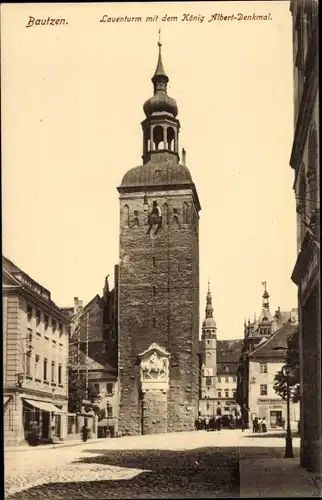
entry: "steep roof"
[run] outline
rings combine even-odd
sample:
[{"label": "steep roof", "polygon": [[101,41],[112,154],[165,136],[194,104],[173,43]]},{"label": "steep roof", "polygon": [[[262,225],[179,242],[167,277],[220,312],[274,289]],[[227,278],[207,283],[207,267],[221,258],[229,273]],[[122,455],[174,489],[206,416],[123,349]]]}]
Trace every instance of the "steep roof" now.
[{"label": "steep roof", "polygon": [[[90,371],[106,371],[110,374],[114,374],[116,370],[115,366],[113,366],[108,362],[112,356],[105,352],[105,348],[104,342],[89,342],[88,369]],[[70,361],[74,369],[76,370],[77,364],[76,360],[77,358],[78,347],[75,345],[70,346]],[[80,350],[80,369],[85,371],[86,367],[86,362],[87,356],[83,345]]]},{"label": "steep roof", "polygon": [[285,359],[285,351],[278,351],[275,349],[276,347],[287,346],[288,339],[295,333],[299,330],[299,325],[288,320],[265,342],[258,346],[254,351],[249,354],[249,357],[254,359],[259,358],[266,358]]},{"label": "steep roof", "polygon": [[242,350],[243,344],[243,339],[236,339],[232,340],[217,340],[217,363],[238,363],[240,355]]}]

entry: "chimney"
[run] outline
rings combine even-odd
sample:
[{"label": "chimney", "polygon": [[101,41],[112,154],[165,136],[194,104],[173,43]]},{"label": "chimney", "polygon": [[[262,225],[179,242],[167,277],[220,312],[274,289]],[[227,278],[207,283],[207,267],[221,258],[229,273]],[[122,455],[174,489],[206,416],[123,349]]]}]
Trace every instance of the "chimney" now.
[{"label": "chimney", "polygon": [[182,150],[182,162],[185,167],[186,164],[186,152],[184,148]]},{"label": "chimney", "polygon": [[78,297],[74,297],[74,306],[77,307],[78,305]]}]

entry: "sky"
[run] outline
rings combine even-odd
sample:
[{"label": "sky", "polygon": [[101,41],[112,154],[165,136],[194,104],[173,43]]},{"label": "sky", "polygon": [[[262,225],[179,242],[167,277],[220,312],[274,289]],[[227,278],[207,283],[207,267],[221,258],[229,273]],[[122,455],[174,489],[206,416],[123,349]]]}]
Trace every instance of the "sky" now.
[{"label": "sky", "polygon": [[[197,189],[202,209],[200,213],[200,321],[203,321],[208,278],[211,284],[218,339],[242,338],[244,319],[261,313],[263,283],[266,279],[272,311],[296,308],[296,288],[290,278],[296,259],[296,218],[292,170],[289,164],[293,132],[293,83],[291,14],[288,1],[273,2],[207,2],[163,3],[39,4],[1,5],[2,62],[2,192],[3,254],[51,292],[53,300],[61,307],[71,306],[76,295],[86,303],[97,294],[102,294],[105,276],[109,274],[111,287],[119,250],[119,202],[117,188],[127,170],[141,164],[143,104],[153,93],[151,78],[156,67],[158,31],[161,27],[163,63],[169,77],[168,94],[177,101],[181,126],[178,146],[186,148],[186,162]],[[66,24],[26,27],[30,18],[65,18]],[[100,22],[103,15],[110,17],[143,17],[141,22]],[[269,15],[269,21],[238,20],[238,15],[254,15]],[[229,21],[208,21],[214,13],[237,17]],[[183,21],[184,13],[195,16],[196,21]],[[158,21],[146,22],[145,17],[158,15]],[[177,21],[161,21],[165,17],[178,17]]]}]

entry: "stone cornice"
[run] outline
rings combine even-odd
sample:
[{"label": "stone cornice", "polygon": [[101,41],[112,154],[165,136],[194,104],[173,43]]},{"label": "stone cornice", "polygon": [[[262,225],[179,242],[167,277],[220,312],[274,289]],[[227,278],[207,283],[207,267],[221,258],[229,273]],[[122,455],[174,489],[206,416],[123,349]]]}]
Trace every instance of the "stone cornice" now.
[{"label": "stone cornice", "polygon": [[175,184],[165,184],[146,186],[148,187],[142,186],[120,186],[116,188],[120,194],[125,194],[134,193],[138,191],[146,192],[153,191],[160,191],[158,192],[167,191],[174,191],[182,189],[187,189],[192,190],[193,195],[197,211],[199,212],[201,209],[200,203],[195,184],[193,183],[179,183]]}]

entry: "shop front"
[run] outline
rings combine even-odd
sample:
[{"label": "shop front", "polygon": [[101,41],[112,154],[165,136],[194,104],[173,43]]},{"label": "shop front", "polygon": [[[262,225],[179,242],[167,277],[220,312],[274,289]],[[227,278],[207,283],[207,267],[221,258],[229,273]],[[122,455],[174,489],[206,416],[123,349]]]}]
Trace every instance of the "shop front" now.
[{"label": "shop front", "polygon": [[65,435],[64,429],[65,415],[65,411],[57,406],[50,402],[23,398],[23,419],[24,439],[28,441],[33,440],[42,443],[51,442],[64,439]]},{"label": "shop front", "polygon": [[[287,407],[286,402],[278,398],[259,398],[257,401],[257,409],[252,409],[251,415],[253,421],[255,417],[261,418],[265,418],[267,425],[268,429],[281,429],[286,428],[287,416]],[[297,428],[297,424],[299,420],[299,403],[292,403],[290,406],[290,420],[292,428]]]}]

